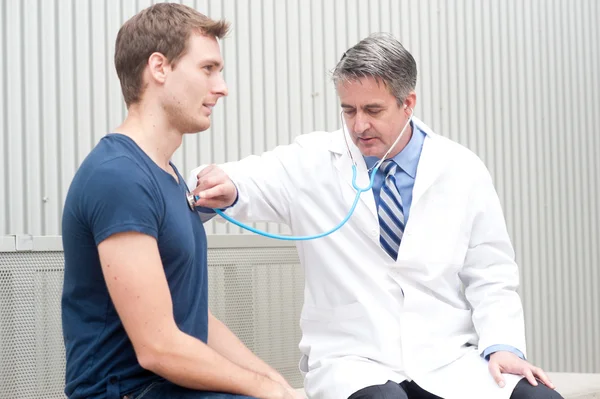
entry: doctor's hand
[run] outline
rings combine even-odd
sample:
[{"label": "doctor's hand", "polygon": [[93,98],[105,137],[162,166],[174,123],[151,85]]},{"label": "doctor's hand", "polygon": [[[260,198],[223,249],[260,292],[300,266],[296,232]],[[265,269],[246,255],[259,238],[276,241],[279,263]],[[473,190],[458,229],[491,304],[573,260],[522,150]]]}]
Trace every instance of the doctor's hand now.
[{"label": "doctor's hand", "polygon": [[198,172],[197,179],[197,186],[194,190],[193,193],[201,198],[194,204],[201,207],[222,209],[231,206],[235,201],[237,197],[237,189],[235,185],[222,169],[215,165],[210,165]]},{"label": "doctor's hand", "polygon": [[542,369],[534,366],[513,353],[506,351],[499,351],[492,354],[489,359],[489,370],[494,379],[502,389],[505,384],[502,373],[521,375],[527,379],[531,385],[536,386],[538,385],[537,379],[553,390],[555,387]]}]

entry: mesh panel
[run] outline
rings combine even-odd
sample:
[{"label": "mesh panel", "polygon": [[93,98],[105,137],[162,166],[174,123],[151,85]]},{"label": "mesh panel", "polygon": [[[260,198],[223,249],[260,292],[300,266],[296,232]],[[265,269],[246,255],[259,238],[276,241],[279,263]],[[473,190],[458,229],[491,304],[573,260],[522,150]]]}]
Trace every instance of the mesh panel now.
[{"label": "mesh panel", "polygon": [[303,298],[304,276],[298,261],[298,256],[295,248],[239,248],[234,251],[224,248],[209,250],[209,305],[213,314],[222,321],[257,355],[279,371],[293,387],[301,387],[303,383],[302,376],[298,370],[300,333],[299,322]]},{"label": "mesh panel", "polygon": [[0,398],[63,398],[65,360],[61,329],[60,306],[60,297],[62,290],[62,281],[63,257],[61,252],[17,252],[0,254]]},{"label": "mesh panel", "polygon": [[[299,320],[303,295],[303,275],[295,248],[209,248],[209,302],[212,312],[230,328],[252,351],[279,371],[295,387],[302,387],[302,378],[297,367],[300,355],[297,347],[300,340]],[[0,252],[0,398],[26,398],[63,399],[65,363],[61,328],[60,305],[63,277],[63,257],[61,252]]]}]

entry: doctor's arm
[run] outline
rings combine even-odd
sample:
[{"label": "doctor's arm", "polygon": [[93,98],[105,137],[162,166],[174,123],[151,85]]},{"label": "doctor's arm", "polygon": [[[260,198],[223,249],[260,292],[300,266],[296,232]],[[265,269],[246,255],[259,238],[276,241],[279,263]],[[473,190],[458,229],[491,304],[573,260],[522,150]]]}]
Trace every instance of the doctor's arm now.
[{"label": "doctor's arm", "polygon": [[490,371],[499,385],[503,386],[502,372],[523,375],[535,386],[535,376],[552,388],[552,384],[543,371],[524,360],[526,355],[524,322],[521,300],[517,292],[519,281],[519,273],[513,248],[509,238],[500,202],[490,176],[486,170],[474,185],[470,203],[474,216],[472,222],[469,246],[460,276],[465,286],[465,295],[473,310],[472,318],[479,337],[479,347],[485,357],[489,356]]},{"label": "doctor's arm", "polygon": [[290,171],[298,167],[297,162],[299,156],[300,146],[295,143],[290,145],[280,146],[259,156],[251,155],[239,161],[218,165],[203,165],[191,171],[187,184],[200,199],[196,205],[209,208],[227,208],[227,214],[241,220],[251,222],[272,222],[289,224],[289,205],[294,195],[295,190]]}]

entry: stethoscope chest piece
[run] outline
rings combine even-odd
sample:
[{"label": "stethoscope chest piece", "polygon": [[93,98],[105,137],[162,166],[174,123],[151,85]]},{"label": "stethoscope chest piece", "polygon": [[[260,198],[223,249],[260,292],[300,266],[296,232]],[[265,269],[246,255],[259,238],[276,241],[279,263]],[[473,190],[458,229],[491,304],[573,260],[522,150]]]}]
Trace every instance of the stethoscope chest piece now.
[{"label": "stethoscope chest piece", "polygon": [[192,194],[194,193],[190,193],[186,195],[186,199],[189,207],[191,211],[195,211],[195,204],[200,198],[199,196]]}]

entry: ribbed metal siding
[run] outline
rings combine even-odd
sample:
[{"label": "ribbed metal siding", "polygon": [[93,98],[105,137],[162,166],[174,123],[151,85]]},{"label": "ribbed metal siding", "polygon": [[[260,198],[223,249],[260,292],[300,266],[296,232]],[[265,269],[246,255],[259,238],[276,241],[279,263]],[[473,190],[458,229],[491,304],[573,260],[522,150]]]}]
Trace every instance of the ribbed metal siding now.
[{"label": "ribbed metal siding", "polygon": [[[441,0],[434,1],[298,0],[206,0],[184,2],[215,18],[223,17],[232,21],[234,29],[223,45],[230,96],[215,108],[212,131],[188,137],[173,161],[184,172],[201,163],[229,161],[288,142],[299,134],[315,130],[332,130],[338,128],[337,101],[328,74],[347,47],[373,31],[391,31],[414,53],[420,70],[417,114],[440,133],[465,144],[481,156],[491,170],[502,201],[523,274],[523,290],[531,358],[548,369],[600,372],[600,263],[597,202],[600,192],[599,134],[599,4],[593,0]],[[0,113],[2,170],[0,174],[0,234],[24,232],[37,235],[60,234],[60,210],[73,173],[95,143],[126,116],[112,60],[116,34],[123,21],[152,1],[0,0]],[[229,225],[207,225],[208,232],[240,232]]]}]

